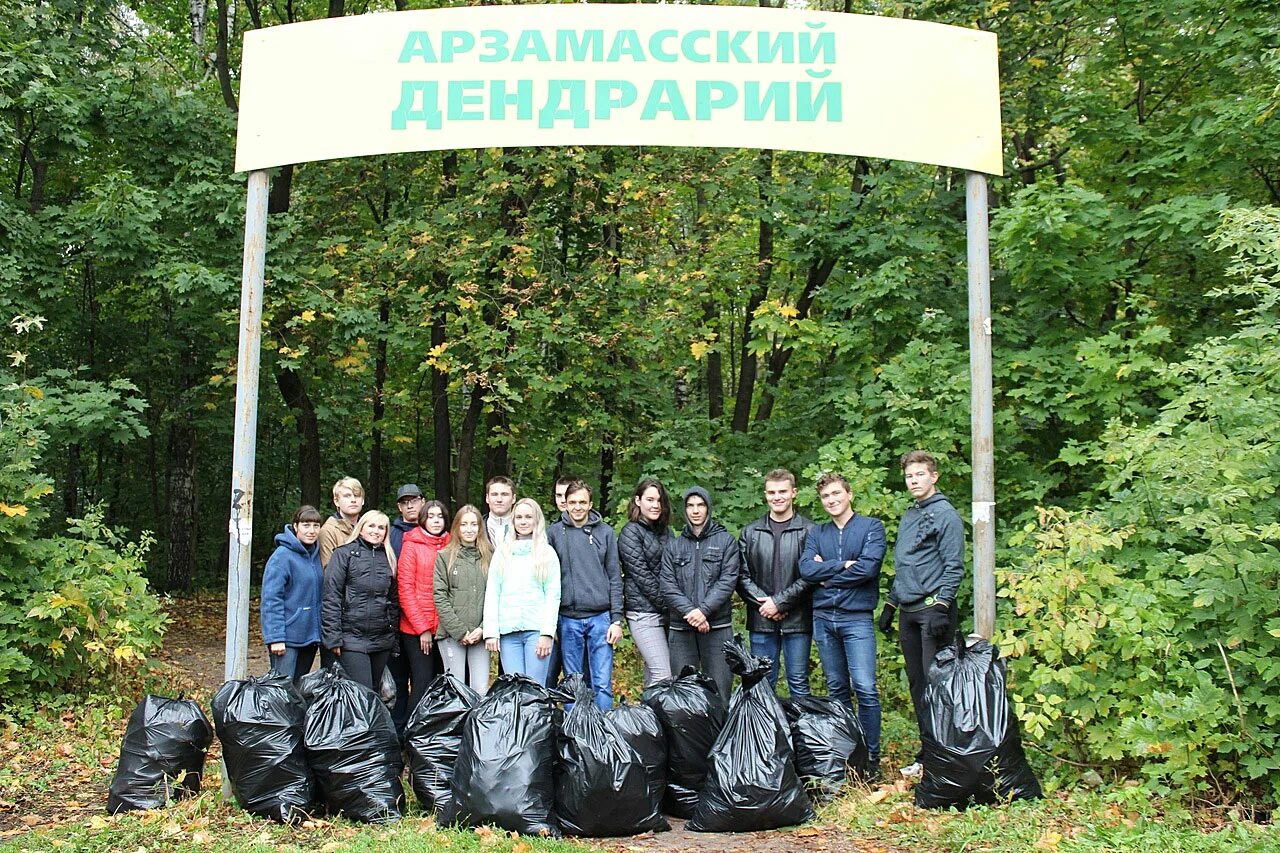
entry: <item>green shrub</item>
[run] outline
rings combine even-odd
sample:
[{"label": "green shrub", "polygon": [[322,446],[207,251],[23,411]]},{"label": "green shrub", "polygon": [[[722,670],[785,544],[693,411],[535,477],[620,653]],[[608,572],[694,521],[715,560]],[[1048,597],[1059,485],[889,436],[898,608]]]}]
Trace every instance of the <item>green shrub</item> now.
[{"label": "green shrub", "polygon": [[[126,543],[104,524],[102,507],[91,507],[82,519],[68,519],[66,526],[52,524],[41,502],[53,491],[51,480],[40,471],[41,453],[47,442],[46,426],[57,418],[44,416],[42,406],[48,397],[43,381],[15,382],[0,374],[0,522],[0,701],[6,702],[20,696],[29,700],[88,687],[135,671],[160,644],[166,617],[146,584],[144,557],[153,540],[146,534],[137,542]],[[94,413],[95,403],[108,411],[93,414],[94,420],[132,422],[130,415],[110,412],[120,390],[78,380],[75,389],[55,388],[61,401],[75,403],[71,410]]]},{"label": "green shrub", "polygon": [[1280,575],[1280,494],[1280,447],[1266,437],[1280,435],[1280,210],[1229,211],[1215,240],[1235,252],[1239,284],[1221,295],[1249,304],[1234,335],[1205,341],[1181,361],[1156,368],[1179,391],[1150,422],[1113,422],[1085,455],[1101,476],[1089,511],[1041,510],[1040,521],[1012,535],[1000,592],[1014,605],[1004,641],[1016,657],[1018,711],[1032,736],[1072,751],[1077,759],[1145,778],[1149,789],[1162,793],[1213,792],[1215,798],[1243,793],[1272,801],[1280,797],[1280,620],[1276,606]]}]

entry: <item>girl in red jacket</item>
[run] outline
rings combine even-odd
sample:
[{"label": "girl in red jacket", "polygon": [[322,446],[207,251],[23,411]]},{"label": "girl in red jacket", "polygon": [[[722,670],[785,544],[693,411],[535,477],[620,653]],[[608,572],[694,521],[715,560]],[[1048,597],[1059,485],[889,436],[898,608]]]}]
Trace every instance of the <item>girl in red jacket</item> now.
[{"label": "girl in red jacket", "polygon": [[416,707],[428,685],[437,675],[432,649],[433,639],[439,625],[439,620],[433,596],[434,570],[437,554],[449,541],[449,513],[444,504],[436,499],[425,503],[419,514],[419,526],[405,534],[398,562],[397,578],[401,617],[400,621],[401,645],[409,665],[411,685],[409,713]]}]

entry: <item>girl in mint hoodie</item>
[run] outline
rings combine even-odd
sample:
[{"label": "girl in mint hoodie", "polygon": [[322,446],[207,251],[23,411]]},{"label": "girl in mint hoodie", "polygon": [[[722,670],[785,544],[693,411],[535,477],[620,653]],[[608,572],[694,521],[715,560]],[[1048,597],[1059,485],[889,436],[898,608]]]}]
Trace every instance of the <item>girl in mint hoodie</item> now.
[{"label": "girl in mint hoodie", "polygon": [[560,567],[558,557],[547,541],[543,512],[536,501],[525,497],[516,503],[512,515],[512,533],[498,545],[491,564],[486,586],[483,622],[483,634],[488,651],[500,653],[504,672],[524,674],[545,685],[558,621],[560,601]]},{"label": "girl in mint hoodie", "polygon": [[310,671],[320,642],[320,613],[323,571],[320,560],[318,541],[323,518],[316,508],[305,504],[296,511],[291,522],[275,538],[277,547],[267,562],[262,580],[260,616],[263,638],[268,648],[271,669],[297,680]]}]

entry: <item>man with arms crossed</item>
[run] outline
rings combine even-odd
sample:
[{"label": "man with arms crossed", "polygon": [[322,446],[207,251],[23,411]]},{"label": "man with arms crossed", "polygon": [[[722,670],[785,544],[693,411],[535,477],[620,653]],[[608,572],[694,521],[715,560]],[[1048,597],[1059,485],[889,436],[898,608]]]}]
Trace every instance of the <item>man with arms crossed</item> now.
[{"label": "man with arms crossed", "polygon": [[[964,572],[965,543],[963,522],[952,504],[935,486],[939,477],[936,459],[926,451],[916,450],[903,455],[900,461],[907,489],[913,500],[901,519],[895,544],[895,576],[889,596],[879,618],[879,628],[888,635],[897,612],[901,648],[918,725],[922,717],[921,705],[927,682],[928,669],[938,649],[951,643],[956,624],[956,597]],[[901,771],[905,777],[918,776],[922,770],[918,760]]]},{"label": "man with arms crossed", "polygon": [[579,480],[566,487],[566,512],[548,531],[548,538],[560,561],[560,612],[558,632],[565,675],[583,672],[584,652],[597,706],[604,710],[612,708],[613,647],[622,636],[623,603],[621,575],[615,531],[592,508],[592,495],[589,485]]},{"label": "man with arms crossed", "polygon": [[[817,586],[813,594],[813,630],[830,696],[856,711],[867,739],[870,778],[877,779],[880,748],[881,710],[876,683],[876,641],[873,617],[879,597],[879,571],[888,546],[882,521],[855,513],[851,506],[851,492],[847,480],[840,474],[826,473],[817,480],[818,494],[831,520],[810,531],[800,563],[801,576]],[[851,702],[851,684],[856,703]]]},{"label": "man with arms crossed", "polygon": [[791,696],[809,696],[809,652],[812,635],[811,584],[799,575],[799,562],[812,521],[794,511],[793,503],[797,494],[794,475],[786,469],[776,469],[765,475],[764,492],[769,510],[767,514],[743,528],[739,537],[743,567],[739,591],[747,605],[747,621],[752,653],[772,659],[771,684],[776,687],[780,662],[784,656],[788,688]]}]

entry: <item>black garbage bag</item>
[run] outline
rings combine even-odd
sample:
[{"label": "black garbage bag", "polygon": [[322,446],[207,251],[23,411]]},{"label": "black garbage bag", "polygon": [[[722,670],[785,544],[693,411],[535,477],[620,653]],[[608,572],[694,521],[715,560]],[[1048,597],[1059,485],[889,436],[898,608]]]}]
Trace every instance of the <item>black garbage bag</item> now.
[{"label": "black garbage bag", "polygon": [[692,815],[708,770],[711,749],[724,723],[727,712],[727,698],[720,696],[713,680],[687,666],[678,677],[657,682],[643,692],[642,701],[653,710],[661,723],[668,747],[667,784],[663,806],[667,814],[687,818]]},{"label": "black garbage bag", "polygon": [[176,800],[199,793],[207,749],[214,735],[209,721],[195,700],[148,695],[140,702],[131,715],[123,738],[117,770],[110,786],[107,807],[108,813],[161,808]]},{"label": "black garbage bag", "polygon": [[811,821],[817,817],[796,771],[787,718],[767,679],[773,663],[768,658],[751,656],[739,638],[724,644],[726,657],[733,672],[741,676],[741,685],[732,698],[725,723],[712,748],[709,769],[696,809],[685,829],[702,832],[745,832],[767,830]]},{"label": "black garbage bag", "polygon": [[558,760],[556,778],[555,817],[566,834],[593,837],[633,835],[650,831],[663,831],[670,828],[661,813],[662,787],[651,787],[650,776],[642,758],[612,722],[612,714],[606,714],[594,703],[594,690],[576,673],[560,686],[562,690],[574,692],[575,703],[565,714],[558,741]]},{"label": "black garbage bag", "polygon": [[305,703],[290,677],[273,671],[260,677],[226,682],[212,700],[215,731],[222,745],[223,759],[235,800],[245,809],[255,815],[286,823],[302,819],[313,806],[316,798],[314,777],[307,764],[303,746]]},{"label": "black garbage bag", "polygon": [[490,824],[522,834],[560,836],[553,817],[555,790],[556,735],[561,712],[557,704],[565,698],[523,675],[506,674],[498,678],[488,694],[466,717],[452,784],[453,800],[439,811],[437,820],[441,825],[456,824],[467,826]]},{"label": "black garbage bag", "polygon": [[811,793],[829,799],[839,795],[844,789],[850,775],[865,776],[868,768],[868,752],[863,731],[857,717],[843,704],[829,697],[801,696],[781,701],[790,726],[797,772]]},{"label": "black garbage bag", "polygon": [[1041,798],[1042,791],[1023,753],[1017,720],[1010,709],[1006,691],[1006,662],[989,642],[981,639],[968,648],[963,641],[939,651],[931,665],[923,701],[922,740],[923,776],[915,788],[915,804],[927,808],[966,807],[971,804],[989,804],[1000,800]]},{"label": "black garbage bag", "polygon": [[624,699],[605,715],[608,720],[622,737],[639,755],[645,767],[650,790],[654,792],[660,801],[666,795],[668,752],[666,739],[661,723],[653,709],[643,704],[628,704]]},{"label": "black garbage bag", "polygon": [[403,736],[408,765],[410,785],[422,808],[427,811],[436,811],[444,807],[452,798],[450,786],[461,743],[463,725],[466,715],[481,699],[476,692],[452,676],[442,675],[432,681],[409,718]]},{"label": "black garbage bag", "polygon": [[307,759],[315,774],[318,787],[329,811],[362,822],[383,823],[399,821],[404,805],[404,794],[400,776],[403,767],[399,740],[390,713],[378,694],[361,684],[346,677],[339,662],[306,679],[305,690],[309,703],[306,713],[305,742]]}]

